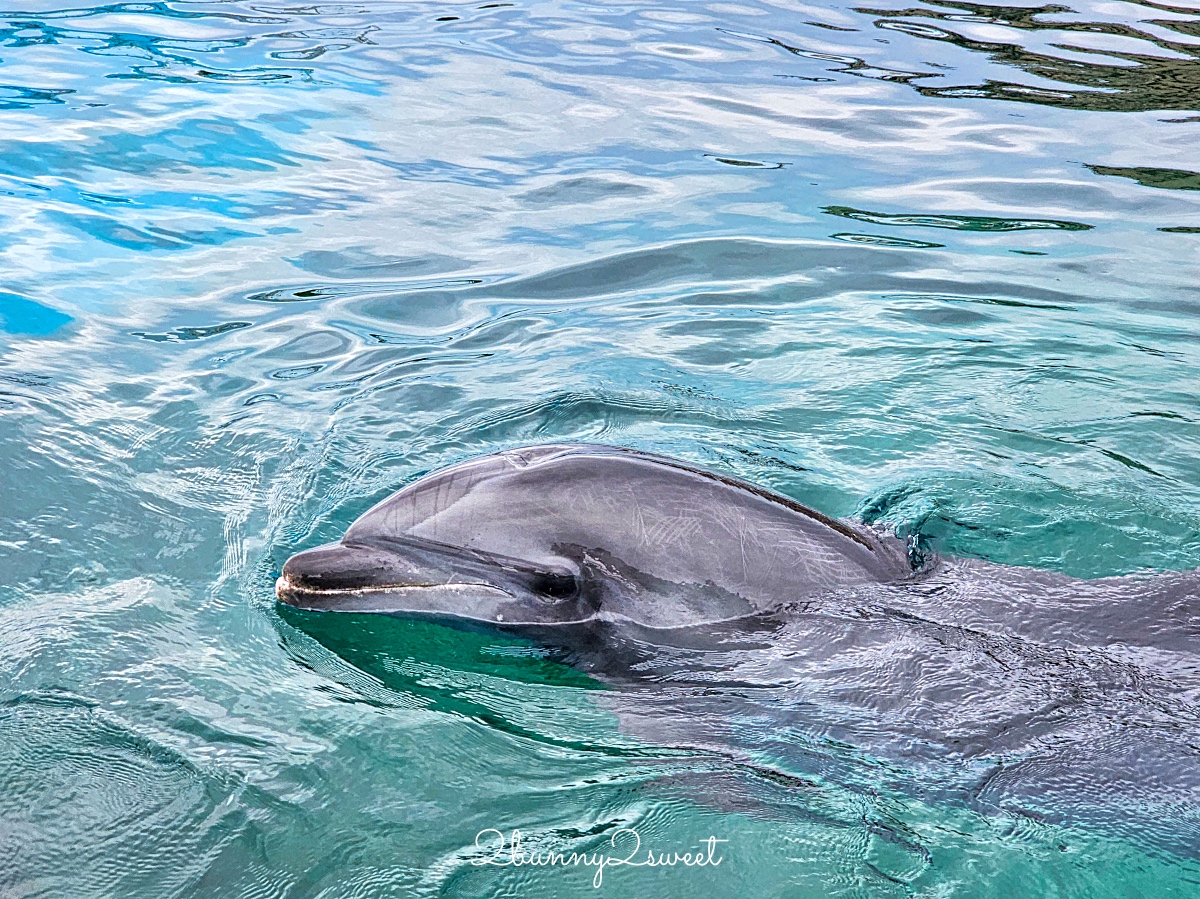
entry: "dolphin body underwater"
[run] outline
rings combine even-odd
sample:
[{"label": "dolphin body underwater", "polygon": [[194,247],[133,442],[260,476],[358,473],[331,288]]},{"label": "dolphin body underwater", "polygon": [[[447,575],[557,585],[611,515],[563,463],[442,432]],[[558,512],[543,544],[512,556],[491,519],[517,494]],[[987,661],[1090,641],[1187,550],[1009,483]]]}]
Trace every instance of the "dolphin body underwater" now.
[{"label": "dolphin body underwater", "polygon": [[[275,589],[280,602],[305,610],[378,613],[519,635],[560,654],[566,662],[618,688],[614,702],[623,730],[650,742],[785,759],[786,767],[868,788],[896,765],[923,793],[1044,823],[1087,823],[1175,856],[1200,857],[1200,571],[1081,580],[1050,572],[966,559],[916,559],[900,539],[827,517],[783,496],[673,459],[616,447],[562,444],[521,448],[472,459],[419,479],[361,515],[339,542],[298,553],[285,563]],[[890,761],[863,774],[862,755]]]}]

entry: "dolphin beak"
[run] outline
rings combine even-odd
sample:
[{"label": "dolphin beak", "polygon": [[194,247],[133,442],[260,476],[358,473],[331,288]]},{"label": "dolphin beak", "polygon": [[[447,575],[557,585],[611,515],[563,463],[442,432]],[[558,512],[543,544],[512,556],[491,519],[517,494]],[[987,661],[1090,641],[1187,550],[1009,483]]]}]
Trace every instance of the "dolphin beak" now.
[{"label": "dolphin beak", "polygon": [[403,570],[402,559],[373,547],[333,543],[298,553],[288,559],[276,584],[276,596],[279,601],[301,607],[310,607],[307,600],[316,595],[357,591],[394,585],[411,585],[413,572]]},{"label": "dolphin beak", "polygon": [[457,579],[434,560],[396,548],[364,544],[333,543],[295,554],[285,564],[276,584],[276,597],[280,602],[302,609],[347,611],[402,610],[416,604],[416,611],[422,610],[430,599],[437,606],[437,589]]},{"label": "dolphin beak", "polygon": [[340,542],[297,553],[285,563],[275,589],[279,602],[304,610],[384,613],[407,617],[512,628],[571,624],[587,620],[597,611],[581,597],[576,576],[568,571],[532,567],[525,561],[444,545],[417,538]]},{"label": "dolphin beak", "polygon": [[297,553],[286,562],[276,584],[277,601],[301,609],[318,611],[377,612],[435,618],[469,617],[504,623],[507,606],[514,598],[507,590],[488,582],[485,572],[456,571],[446,565],[443,552],[427,547],[336,543]]}]

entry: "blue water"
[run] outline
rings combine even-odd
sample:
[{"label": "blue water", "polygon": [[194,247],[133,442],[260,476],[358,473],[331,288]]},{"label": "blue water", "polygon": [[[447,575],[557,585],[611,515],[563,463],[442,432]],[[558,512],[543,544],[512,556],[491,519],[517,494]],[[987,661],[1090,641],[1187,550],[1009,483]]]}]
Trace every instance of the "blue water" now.
[{"label": "blue water", "polygon": [[[790,767],[766,740],[738,761],[630,735],[588,678],[503,639],[401,625],[317,623],[278,611],[272,582],[291,551],[336,538],[361,511],[418,475],[481,452],[559,438],[615,443],[663,452],[771,487],[833,516],[856,517],[919,539],[938,552],[1089,577],[1196,568],[1200,554],[1200,11],[1172,3],[806,5],[788,2],[275,3],[231,1],[26,7],[0,13],[0,896],[596,896],[591,870],[477,865],[476,834],[491,827],[555,849],[598,851],[618,827],[633,827],[656,852],[727,838],[717,868],[606,870],[600,892],[613,896],[1194,896],[1200,893],[1200,796],[1140,810],[1168,822],[1173,841],[1054,819],[1029,806],[942,801],[914,789],[867,789]],[[1161,710],[1198,754],[1200,697],[1182,681]],[[1168,662],[1146,656],[1130,677],[1172,681]],[[859,758],[860,768],[904,784],[895,760]],[[818,738],[781,730],[780,744]]]}]

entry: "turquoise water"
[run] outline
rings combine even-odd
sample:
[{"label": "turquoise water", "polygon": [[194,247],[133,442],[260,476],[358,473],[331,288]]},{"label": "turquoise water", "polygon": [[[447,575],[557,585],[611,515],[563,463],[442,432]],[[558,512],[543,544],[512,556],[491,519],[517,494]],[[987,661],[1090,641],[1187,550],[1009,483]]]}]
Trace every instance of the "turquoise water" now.
[{"label": "turquoise water", "polygon": [[[367,507],[428,470],[494,449],[559,438],[616,443],[667,453],[771,487],[834,516],[855,516],[923,539],[938,552],[1093,577],[1200,565],[1200,11],[1169,3],[1077,3],[1015,8],[962,2],[819,7],[793,3],[371,3],[165,2],[0,11],[0,548],[0,896],[592,896],[594,869],[481,866],[475,836],[490,827],[554,850],[603,852],[618,828],[636,828],[644,847],[669,852],[724,838],[716,868],[608,868],[598,893],[611,896],[1194,896],[1200,893],[1200,796],[1146,809],[1176,834],[1169,843],[988,801],[956,802],[925,794],[903,765],[784,726],[737,756],[639,738],[612,712],[611,690],[515,641],[390,621],[322,621],[276,608],[272,582],[291,551],[334,539]],[[1200,698],[1182,686],[1164,700],[1181,745],[1200,747]],[[820,759],[836,757],[880,779],[822,777]],[[777,748],[814,744],[809,768]]]}]

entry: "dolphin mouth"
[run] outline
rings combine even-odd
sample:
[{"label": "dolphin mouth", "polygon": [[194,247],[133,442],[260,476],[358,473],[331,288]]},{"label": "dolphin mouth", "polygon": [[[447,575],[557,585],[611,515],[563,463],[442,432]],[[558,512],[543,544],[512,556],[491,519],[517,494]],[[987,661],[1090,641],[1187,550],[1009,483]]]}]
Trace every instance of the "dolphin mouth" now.
[{"label": "dolphin mouth", "polygon": [[466,630],[524,631],[530,629],[554,629],[570,622],[551,622],[525,619],[514,605],[514,595],[498,587],[470,582],[433,584],[373,585],[364,587],[319,589],[297,584],[284,574],[276,580],[276,600],[284,605],[307,612],[380,614],[412,620],[425,621]]},{"label": "dolphin mouth", "polygon": [[335,542],[300,552],[287,559],[274,588],[279,603],[308,611],[380,613],[452,624],[465,622],[503,628],[556,626],[588,620],[596,611],[581,592],[577,574],[567,570],[533,564],[525,560],[454,547],[416,538]]},{"label": "dolphin mouth", "polygon": [[301,583],[285,573],[276,579],[275,590],[277,600],[286,604],[294,604],[305,597],[318,596],[337,596],[366,595],[385,592],[401,594],[432,590],[440,588],[469,588],[495,590],[506,595],[510,595],[505,591],[485,585],[472,583],[417,583],[375,584],[356,587],[315,587]]},{"label": "dolphin mouth", "polygon": [[[467,617],[454,613],[452,605],[468,600],[477,615],[481,603],[506,603],[514,598],[508,591],[486,584],[458,582],[420,584],[416,583],[393,584],[379,583],[355,587],[342,586],[323,588],[302,583],[285,573],[277,579],[275,586],[276,600],[286,605],[309,611],[372,612],[427,618],[444,618]],[[495,612],[488,617],[502,624],[505,620],[503,612]]]},{"label": "dolphin mouth", "polygon": [[[275,585],[276,600],[282,604],[306,611],[374,613],[453,624],[466,623],[504,628],[561,623],[561,617],[574,617],[572,608],[562,607],[550,597],[538,598],[532,591],[519,561],[453,550],[422,540],[328,544],[298,553],[287,560]],[[547,578],[552,585],[556,583],[552,574]]]}]

